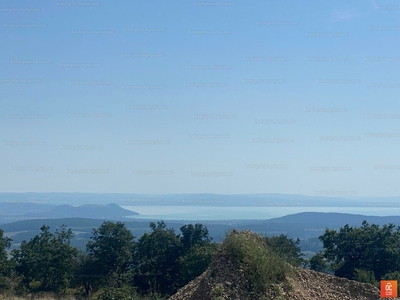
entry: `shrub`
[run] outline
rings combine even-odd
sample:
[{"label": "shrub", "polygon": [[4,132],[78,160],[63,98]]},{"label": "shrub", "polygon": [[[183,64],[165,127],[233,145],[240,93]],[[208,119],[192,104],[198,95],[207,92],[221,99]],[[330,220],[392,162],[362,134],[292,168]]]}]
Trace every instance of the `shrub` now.
[{"label": "shrub", "polygon": [[223,294],[224,289],[223,285],[219,284],[217,285],[216,285],[214,289],[215,293],[219,296],[222,296]]},{"label": "shrub", "polygon": [[393,271],[395,272],[390,272],[384,275],[381,279],[384,280],[398,280],[396,281],[400,282],[400,272],[398,271]]},{"label": "shrub", "polygon": [[364,283],[369,283],[374,285],[378,285],[378,283],[376,279],[372,270],[356,269],[355,270],[354,279],[357,281]]},{"label": "shrub", "polygon": [[100,294],[98,298],[100,300],[133,300],[138,299],[137,295],[135,290],[129,287],[124,287],[122,288],[108,288],[103,290]]}]

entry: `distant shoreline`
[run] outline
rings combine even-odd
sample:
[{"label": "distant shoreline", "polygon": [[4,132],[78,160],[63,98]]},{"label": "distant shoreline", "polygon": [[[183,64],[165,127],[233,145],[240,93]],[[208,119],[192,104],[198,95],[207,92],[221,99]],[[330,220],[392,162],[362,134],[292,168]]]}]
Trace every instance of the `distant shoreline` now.
[{"label": "distant shoreline", "polygon": [[305,212],[338,213],[343,213],[370,216],[393,216],[400,215],[400,212],[396,213],[391,207],[338,207],[315,207],[317,206],[309,207],[304,206],[290,207],[272,207],[266,206],[262,207],[238,206],[225,207],[219,206],[171,206],[121,206],[122,208],[134,211],[140,214],[126,219],[135,220],[155,219],[172,220],[187,220],[191,221],[202,220],[214,221],[223,220],[267,220],[282,217],[289,215]]}]

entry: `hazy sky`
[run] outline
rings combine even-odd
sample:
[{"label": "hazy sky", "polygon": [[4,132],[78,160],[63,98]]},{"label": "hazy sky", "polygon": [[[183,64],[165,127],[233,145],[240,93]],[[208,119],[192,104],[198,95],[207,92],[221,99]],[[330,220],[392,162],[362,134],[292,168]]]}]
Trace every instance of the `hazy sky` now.
[{"label": "hazy sky", "polygon": [[258,0],[236,1],[95,1],[90,2],[24,1],[5,0],[0,3],[0,192],[227,193],[293,193],[311,195],[400,196],[400,6],[398,1],[268,1]]}]

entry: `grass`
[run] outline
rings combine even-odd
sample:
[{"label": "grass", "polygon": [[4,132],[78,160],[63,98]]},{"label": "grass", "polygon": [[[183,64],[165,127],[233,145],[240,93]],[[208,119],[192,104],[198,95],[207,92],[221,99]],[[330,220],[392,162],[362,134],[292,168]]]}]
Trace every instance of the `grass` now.
[{"label": "grass", "polygon": [[239,263],[249,281],[249,285],[255,288],[262,293],[266,291],[269,285],[286,281],[286,276],[290,271],[290,266],[277,254],[269,250],[262,237],[255,233],[249,232],[239,232],[231,231],[227,235],[222,247],[222,251]]}]

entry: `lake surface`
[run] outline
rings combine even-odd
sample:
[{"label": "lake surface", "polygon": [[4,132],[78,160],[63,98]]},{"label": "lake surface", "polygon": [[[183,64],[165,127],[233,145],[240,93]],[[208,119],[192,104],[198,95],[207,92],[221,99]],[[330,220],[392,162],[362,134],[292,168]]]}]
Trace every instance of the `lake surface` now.
[{"label": "lake surface", "polygon": [[269,219],[302,212],[332,212],[356,214],[375,216],[387,216],[400,215],[400,207],[253,207],[218,207],[196,206],[122,206],[123,208],[137,212],[141,215],[131,217],[134,219],[152,219],[175,220],[224,220],[241,219],[245,220],[256,219]]}]

